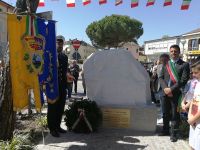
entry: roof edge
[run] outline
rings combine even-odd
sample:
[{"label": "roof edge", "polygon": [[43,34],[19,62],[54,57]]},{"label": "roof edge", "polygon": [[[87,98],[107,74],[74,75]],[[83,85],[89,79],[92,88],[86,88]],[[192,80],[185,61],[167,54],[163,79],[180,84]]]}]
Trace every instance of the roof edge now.
[{"label": "roof edge", "polygon": [[0,0],[0,3],[2,3],[7,6],[13,9],[15,8],[15,7],[6,2],[2,0]]}]

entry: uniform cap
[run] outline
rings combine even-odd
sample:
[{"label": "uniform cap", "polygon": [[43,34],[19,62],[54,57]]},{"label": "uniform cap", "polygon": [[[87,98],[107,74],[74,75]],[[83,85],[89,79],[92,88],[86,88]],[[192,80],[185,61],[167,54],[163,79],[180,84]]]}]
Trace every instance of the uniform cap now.
[{"label": "uniform cap", "polygon": [[56,40],[63,40],[61,41],[65,42],[65,38],[61,35],[58,35],[56,38]]}]

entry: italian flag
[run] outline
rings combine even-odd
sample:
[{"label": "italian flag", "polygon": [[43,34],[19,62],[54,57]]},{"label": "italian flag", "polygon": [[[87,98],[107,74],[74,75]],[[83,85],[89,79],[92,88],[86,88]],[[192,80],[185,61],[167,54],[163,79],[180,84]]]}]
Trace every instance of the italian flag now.
[{"label": "italian flag", "polygon": [[87,5],[91,3],[91,0],[82,0],[83,4],[83,5]]},{"label": "italian flag", "polygon": [[45,5],[44,0],[40,0],[38,6],[39,7],[44,7]]},{"label": "italian flag", "polygon": [[148,0],[148,1],[146,5],[147,6],[149,6],[154,5],[155,1],[156,0]]},{"label": "italian flag", "polygon": [[139,3],[138,4],[138,0],[131,0],[131,8],[137,7]]},{"label": "italian flag", "polygon": [[107,3],[107,0],[99,0],[99,4],[103,4]]},{"label": "italian flag", "polygon": [[67,7],[75,7],[75,0],[66,0]]},{"label": "italian flag", "polygon": [[172,4],[172,0],[165,0],[164,5],[165,6],[173,5]]},{"label": "italian flag", "polygon": [[115,0],[115,6],[122,4],[123,0]]},{"label": "italian flag", "polygon": [[188,9],[190,4],[192,0],[183,0],[182,7],[181,5],[181,10],[187,10]]}]

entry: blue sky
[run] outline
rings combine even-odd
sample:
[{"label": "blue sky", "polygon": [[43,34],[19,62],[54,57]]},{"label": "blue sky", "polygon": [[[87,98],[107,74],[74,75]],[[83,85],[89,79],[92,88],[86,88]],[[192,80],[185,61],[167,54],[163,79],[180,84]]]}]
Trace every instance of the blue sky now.
[{"label": "blue sky", "polygon": [[[85,32],[86,28],[91,22],[96,21],[110,15],[114,14],[127,15],[131,17],[141,21],[143,23],[144,33],[139,40],[139,44],[142,45],[144,41],[160,38],[164,35],[174,36],[182,34],[195,29],[200,28],[200,0],[192,0],[189,10],[185,11],[181,11],[180,8],[183,0],[173,0],[173,6],[163,7],[164,0],[156,0],[155,5],[150,7],[146,7],[147,0],[139,0],[139,7],[135,8],[130,7],[131,0],[124,0],[123,4],[116,7],[114,4],[116,0],[108,0],[107,4],[103,5],[99,5],[97,0],[92,0],[92,4],[85,6],[82,5],[82,0],[76,0],[76,8],[67,8],[65,0],[59,0],[55,1],[49,0],[45,0],[45,7],[38,8],[38,12],[49,11],[53,11],[53,19],[58,21],[57,24],[57,34],[61,34],[65,36],[66,39],[72,39],[77,38],[85,41],[91,43]],[[15,3],[16,0],[7,0],[5,1]]]}]

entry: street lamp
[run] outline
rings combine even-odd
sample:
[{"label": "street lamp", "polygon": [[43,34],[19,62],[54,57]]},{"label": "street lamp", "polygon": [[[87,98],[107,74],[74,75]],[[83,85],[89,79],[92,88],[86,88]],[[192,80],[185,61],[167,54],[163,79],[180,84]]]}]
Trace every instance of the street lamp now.
[{"label": "street lamp", "polygon": [[187,55],[185,51],[185,50],[184,46],[185,48],[186,40],[184,39],[182,39],[181,42],[183,46],[183,55],[185,55],[186,59],[185,59],[187,62]]}]

